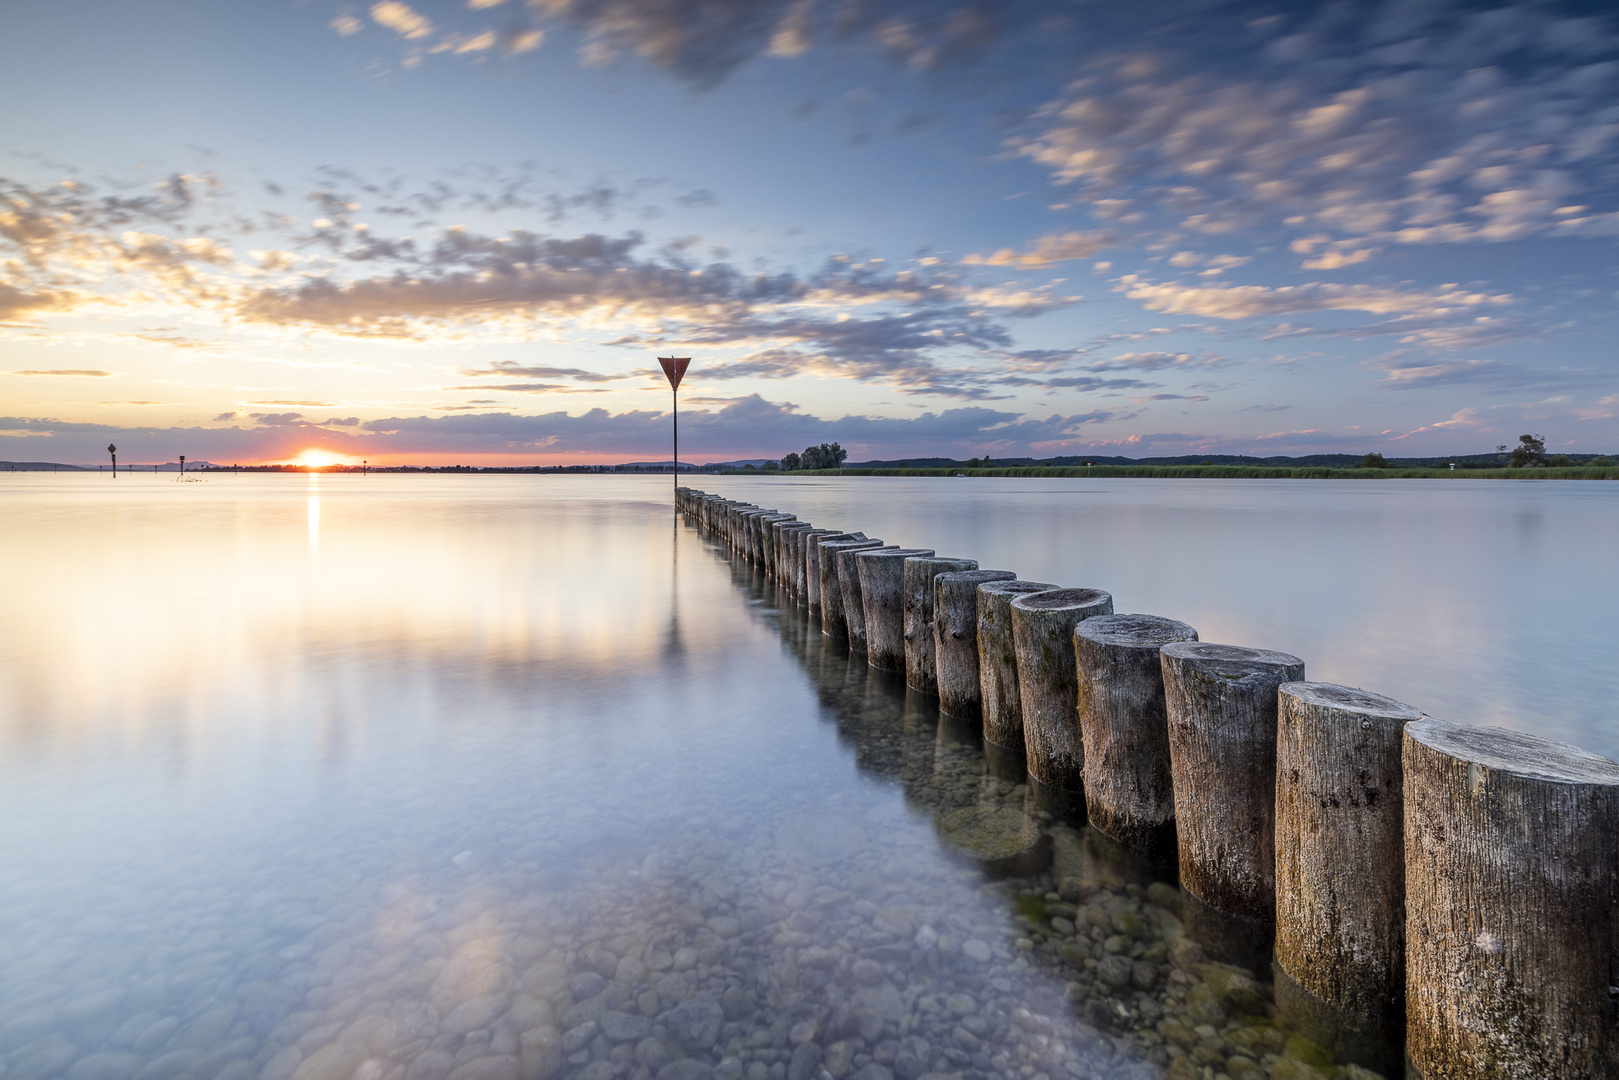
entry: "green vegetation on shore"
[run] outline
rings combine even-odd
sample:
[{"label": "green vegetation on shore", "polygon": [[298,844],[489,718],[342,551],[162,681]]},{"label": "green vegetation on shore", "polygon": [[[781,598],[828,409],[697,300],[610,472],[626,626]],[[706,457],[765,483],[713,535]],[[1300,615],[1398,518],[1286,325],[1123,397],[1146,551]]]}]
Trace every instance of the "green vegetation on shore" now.
[{"label": "green vegetation on shore", "polygon": [[[988,468],[960,467],[902,468],[891,467],[802,470],[789,474],[795,476],[910,476],[915,477],[998,476],[1050,478],[1073,477],[1215,478],[1342,479],[1440,478],[1515,479],[1619,479],[1619,466],[1555,466],[1485,469],[1385,468],[1282,467],[1226,465],[1097,465],[1091,466],[1049,466],[1027,465]],[[742,475],[742,470],[731,470],[727,475]]]}]

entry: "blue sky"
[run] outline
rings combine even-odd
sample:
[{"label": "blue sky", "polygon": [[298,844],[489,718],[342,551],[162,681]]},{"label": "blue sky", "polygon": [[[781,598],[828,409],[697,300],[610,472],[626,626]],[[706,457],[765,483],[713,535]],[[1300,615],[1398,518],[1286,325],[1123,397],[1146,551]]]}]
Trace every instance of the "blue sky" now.
[{"label": "blue sky", "polygon": [[311,450],[347,460],[491,463],[626,461],[664,453],[669,396],[653,357],[669,351],[696,358],[682,393],[683,458],[772,457],[834,438],[867,456],[1379,452],[1392,456],[1482,452],[1533,431],[1553,450],[1619,450],[1619,378],[1613,312],[1619,288],[1619,28],[1603,7],[1560,4],[925,3],[902,0],[536,0],[265,3],[63,3],[12,10],[0,47],[0,423],[0,459],[94,461],[108,440],[134,460],[286,461]]}]

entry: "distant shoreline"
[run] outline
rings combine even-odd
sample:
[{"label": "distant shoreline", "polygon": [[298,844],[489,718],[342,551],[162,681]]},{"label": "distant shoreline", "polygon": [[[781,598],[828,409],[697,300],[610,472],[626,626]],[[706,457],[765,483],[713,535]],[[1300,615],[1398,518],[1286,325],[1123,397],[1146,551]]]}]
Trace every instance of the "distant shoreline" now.
[{"label": "distant shoreline", "polygon": [[1515,479],[1524,480],[1579,479],[1619,480],[1619,466],[1563,466],[1483,469],[1290,467],[1221,465],[1097,465],[1093,466],[1016,466],[985,468],[892,468],[749,472],[734,470],[718,474],[728,476],[812,477],[847,476],[1090,478],[1116,477],[1163,478],[1344,479]]}]

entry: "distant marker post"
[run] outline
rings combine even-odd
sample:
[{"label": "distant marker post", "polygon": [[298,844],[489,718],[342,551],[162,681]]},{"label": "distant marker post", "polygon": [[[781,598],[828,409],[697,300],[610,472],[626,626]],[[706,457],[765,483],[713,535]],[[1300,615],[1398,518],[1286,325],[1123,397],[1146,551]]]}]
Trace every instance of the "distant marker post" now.
[{"label": "distant marker post", "polygon": [[116,446],[110,443],[107,449],[111,456],[112,464],[112,474],[115,479],[117,474],[116,451]]},{"label": "distant marker post", "polygon": [[692,358],[658,357],[659,362],[671,385],[673,396],[672,420],[673,426],[673,445],[674,453],[673,462],[674,486],[678,492],[678,388]]}]

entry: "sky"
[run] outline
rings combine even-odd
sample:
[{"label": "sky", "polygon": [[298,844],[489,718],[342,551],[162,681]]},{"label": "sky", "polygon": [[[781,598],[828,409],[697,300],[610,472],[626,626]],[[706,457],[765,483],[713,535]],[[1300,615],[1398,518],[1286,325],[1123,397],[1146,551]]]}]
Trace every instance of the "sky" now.
[{"label": "sky", "polygon": [[1609,5],[1550,3],[955,0],[250,0],[64,0],[8,7],[0,53],[0,459],[94,463],[116,442],[122,461],[540,465],[668,459],[671,395],[655,357],[693,357],[679,400],[682,461],[764,458],[838,440],[852,457],[1379,453],[1392,457],[1482,453],[1532,432],[1554,453],[1619,451],[1619,20]]}]

